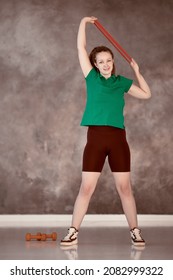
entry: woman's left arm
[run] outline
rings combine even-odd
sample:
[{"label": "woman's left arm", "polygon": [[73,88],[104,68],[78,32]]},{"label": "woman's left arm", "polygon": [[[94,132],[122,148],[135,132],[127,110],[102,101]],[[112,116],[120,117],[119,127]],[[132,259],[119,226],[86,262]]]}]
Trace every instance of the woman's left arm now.
[{"label": "woman's left arm", "polygon": [[151,92],[149,87],[143,76],[141,74],[139,70],[139,66],[138,65],[135,61],[133,58],[130,64],[134,72],[138,82],[139,86],[137,86],[133,84],[132,85],[129,90],[128,93],[133,96],[137,98],[143,99],[147,99],[151,97]]}]

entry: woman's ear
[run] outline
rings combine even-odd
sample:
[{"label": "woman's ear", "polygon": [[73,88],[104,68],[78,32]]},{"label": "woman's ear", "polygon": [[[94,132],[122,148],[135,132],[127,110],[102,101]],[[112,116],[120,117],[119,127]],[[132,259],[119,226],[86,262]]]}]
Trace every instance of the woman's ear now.
[{"label": "woman's ear", "polygon": [[98,67],[96,62],[95,61],[94,64],[96,67],[97,69]]}]

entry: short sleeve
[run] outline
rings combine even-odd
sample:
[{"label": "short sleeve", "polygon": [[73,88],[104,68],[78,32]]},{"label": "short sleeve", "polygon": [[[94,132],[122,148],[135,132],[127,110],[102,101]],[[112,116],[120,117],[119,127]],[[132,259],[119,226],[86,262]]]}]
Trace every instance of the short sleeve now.
[{"label": "short sleeve", "polygon": [[96,71],[93,67],[85,78],[86,81],[89,81],[95,79],[98,75],[97,71]]},{"label": "short sleeve", "polygon": [[133,80],[131,79],[129,79],[123,76],[118,76],[119,78],[120,83],[122,87],[123,87],[125,92],[127,93],[129,90],[133,82]]}]

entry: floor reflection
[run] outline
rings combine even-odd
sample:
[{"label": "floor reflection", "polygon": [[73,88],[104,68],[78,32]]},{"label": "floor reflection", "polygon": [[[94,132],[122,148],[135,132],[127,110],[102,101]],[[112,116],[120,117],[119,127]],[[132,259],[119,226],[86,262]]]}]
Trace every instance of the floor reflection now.
[{"label": "floor reflection", "polygon": [[61,246],[60,248],[64,253],[67,258],[67,259],[72,260],[77,260],[78,258],[78,245],[74,245],[70,246]]},{"label": "floor reflection", "polygon": [[130,259],[135,260],[140,260],[142,258],[142,254],[146,247],[144,246],[138,246],[138,247],[133,245],[132,244],[131,249]]},{"label": "floor reflection", "polygon": [[35,240],[29,241],[25,241],[25,235],[27,231],[42,231],[41,227],[35,228],[18,227],[10,228],[0,227],[0,260],[13,260],[18,259],[29,260],[41,260],[45,259],[58,260],[130,260],[173,260],[173,227],[147,227],[143,228],[143,234],[147,243],[146,247],[131,246],[131,241],[127,228],[121,227],[114,227],[110,228],[102,227],[83,227],[80,232],[78,245],[67,247],[60,247],[60,241],[66,231],[66,228],[47,228],[47,231],[55,231],[58,233],[58,237],[57,241],[48,240],[44,241],[39,241]]},{"label": "floor reflection", "polygon": [[27,250],[38,249],[46,248],[48,249],[53,248],[57,248],[57,242],[53,241],[25,241],[25,247]]}]

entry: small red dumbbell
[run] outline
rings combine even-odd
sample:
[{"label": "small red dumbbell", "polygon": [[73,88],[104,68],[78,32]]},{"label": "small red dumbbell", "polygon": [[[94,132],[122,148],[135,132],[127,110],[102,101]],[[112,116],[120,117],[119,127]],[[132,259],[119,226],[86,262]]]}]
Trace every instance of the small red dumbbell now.
[{"label": "small red dumbbell", "polygon": [[57,239],[57,233],[56,232],[52,232],[52,234],[42,234],[42,239],[41,240],[53,239],[52,240],[52,241],[56,241]]},{"label": "small red dumbbell", "polygon": [[51,234],[43,234],[39,232],[35,235],[30,234],[32,233],[27,233],[25,236],[25,240],[27,241],[31,241],[32,239],[40,241],[45,241],[50,238],[51,239],[53,240],[51,241],[56,241],[57,239],[57,234],[58,233],[54,232]]},{"label": "small red dumbbell", "polygon": [[40,241],[42,237],[42,234],[39,232],[38,231],[36,235],[32,235],[31,233],[27,233],[25,236],[25,240],[28,241],[33,240],[31,239],[35,239],[39,241]]}]

